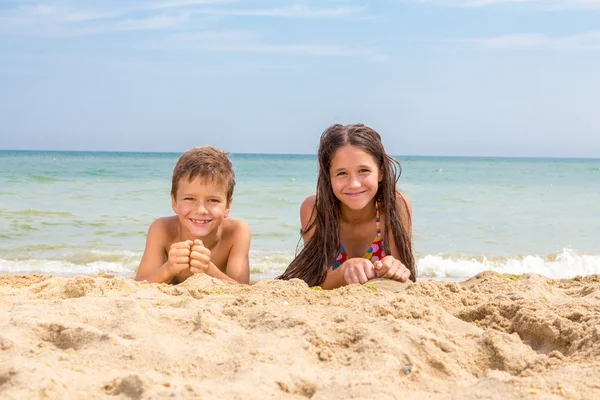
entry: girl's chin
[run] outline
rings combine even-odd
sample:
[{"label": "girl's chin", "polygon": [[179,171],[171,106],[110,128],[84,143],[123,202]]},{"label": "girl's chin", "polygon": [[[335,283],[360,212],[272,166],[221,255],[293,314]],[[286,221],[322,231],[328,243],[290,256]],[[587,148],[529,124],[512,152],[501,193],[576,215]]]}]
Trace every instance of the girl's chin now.
[{"label": "girl's chin", "polygon": [[359,200],[361,201],[342,201],[342,204],[349,209],[350,209],[354,211],[358,211],[363,209],[369,205],[369,202],[365,202],[364,200]]}]

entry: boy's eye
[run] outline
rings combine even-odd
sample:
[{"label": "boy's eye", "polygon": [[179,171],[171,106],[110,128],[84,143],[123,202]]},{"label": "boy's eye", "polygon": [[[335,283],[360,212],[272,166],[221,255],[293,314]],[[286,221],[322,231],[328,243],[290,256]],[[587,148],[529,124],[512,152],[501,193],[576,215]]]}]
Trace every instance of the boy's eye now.
[{"label": "boy's eye", "polygon": [[215,203],[220,203],[220,200],[218,199],[210,199],[207,201]]},{"label": "boy's eye", "polygon": [[184,200],[187,201],[194,201],[195,199],[191,197],[185,197]]}]

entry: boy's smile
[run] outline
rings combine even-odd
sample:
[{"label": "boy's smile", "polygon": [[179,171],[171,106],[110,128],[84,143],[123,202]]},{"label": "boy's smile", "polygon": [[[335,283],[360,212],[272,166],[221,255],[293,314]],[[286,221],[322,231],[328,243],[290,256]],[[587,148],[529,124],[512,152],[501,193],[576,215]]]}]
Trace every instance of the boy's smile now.
[{"label": "boy's smile", "polygon": [[190,218],[190,221],[197,225],[205,225],[213,220],[209,219],[194,219]]},{"label": "boy's smile", "polygon": [[176,198],[172,198],[172,204],[173,210],[178,216],[184,230],[184,235],[188,238],[204,238],[216,234],[222,222],[228,215],[231,203],[227,201],[225,187],[205,179],[195,179],[190,182],[185,178],[180,180]]}]

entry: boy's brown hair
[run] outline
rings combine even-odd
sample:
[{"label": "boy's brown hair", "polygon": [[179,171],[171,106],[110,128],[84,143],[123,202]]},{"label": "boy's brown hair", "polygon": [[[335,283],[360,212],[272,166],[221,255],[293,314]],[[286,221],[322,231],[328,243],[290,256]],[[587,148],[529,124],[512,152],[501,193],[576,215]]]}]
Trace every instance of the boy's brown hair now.
[{"label": "boy's brown hair", "polygon": [[203,146],[186,151],[181,155],[173,171],[171,195],[175,198],[177,193],[179,182],[182,178],[187,178],[190,182],[196,178],[207,179],[213,183],[225,185],[228,203],[231,199],[233,194],[235,183],[235,175],[232,164],[228,157],[229,153],[224,152],[212,146]]}]

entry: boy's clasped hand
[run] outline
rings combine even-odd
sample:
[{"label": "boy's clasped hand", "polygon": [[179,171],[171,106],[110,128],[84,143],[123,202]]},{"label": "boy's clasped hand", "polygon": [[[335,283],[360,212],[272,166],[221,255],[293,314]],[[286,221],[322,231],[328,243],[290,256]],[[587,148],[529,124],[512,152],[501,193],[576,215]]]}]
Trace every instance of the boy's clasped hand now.
[{"label": "boy's clasped hand", "polygon": [[171,246],[168,255],[169,272],[174,275],[178,275],[185,270],[188,269],[194,274],[205,273],[209,270],[211,251],[203,245],[202,241],[198,239],[194,240],[195,241],[190,240],[174,243]]}]

